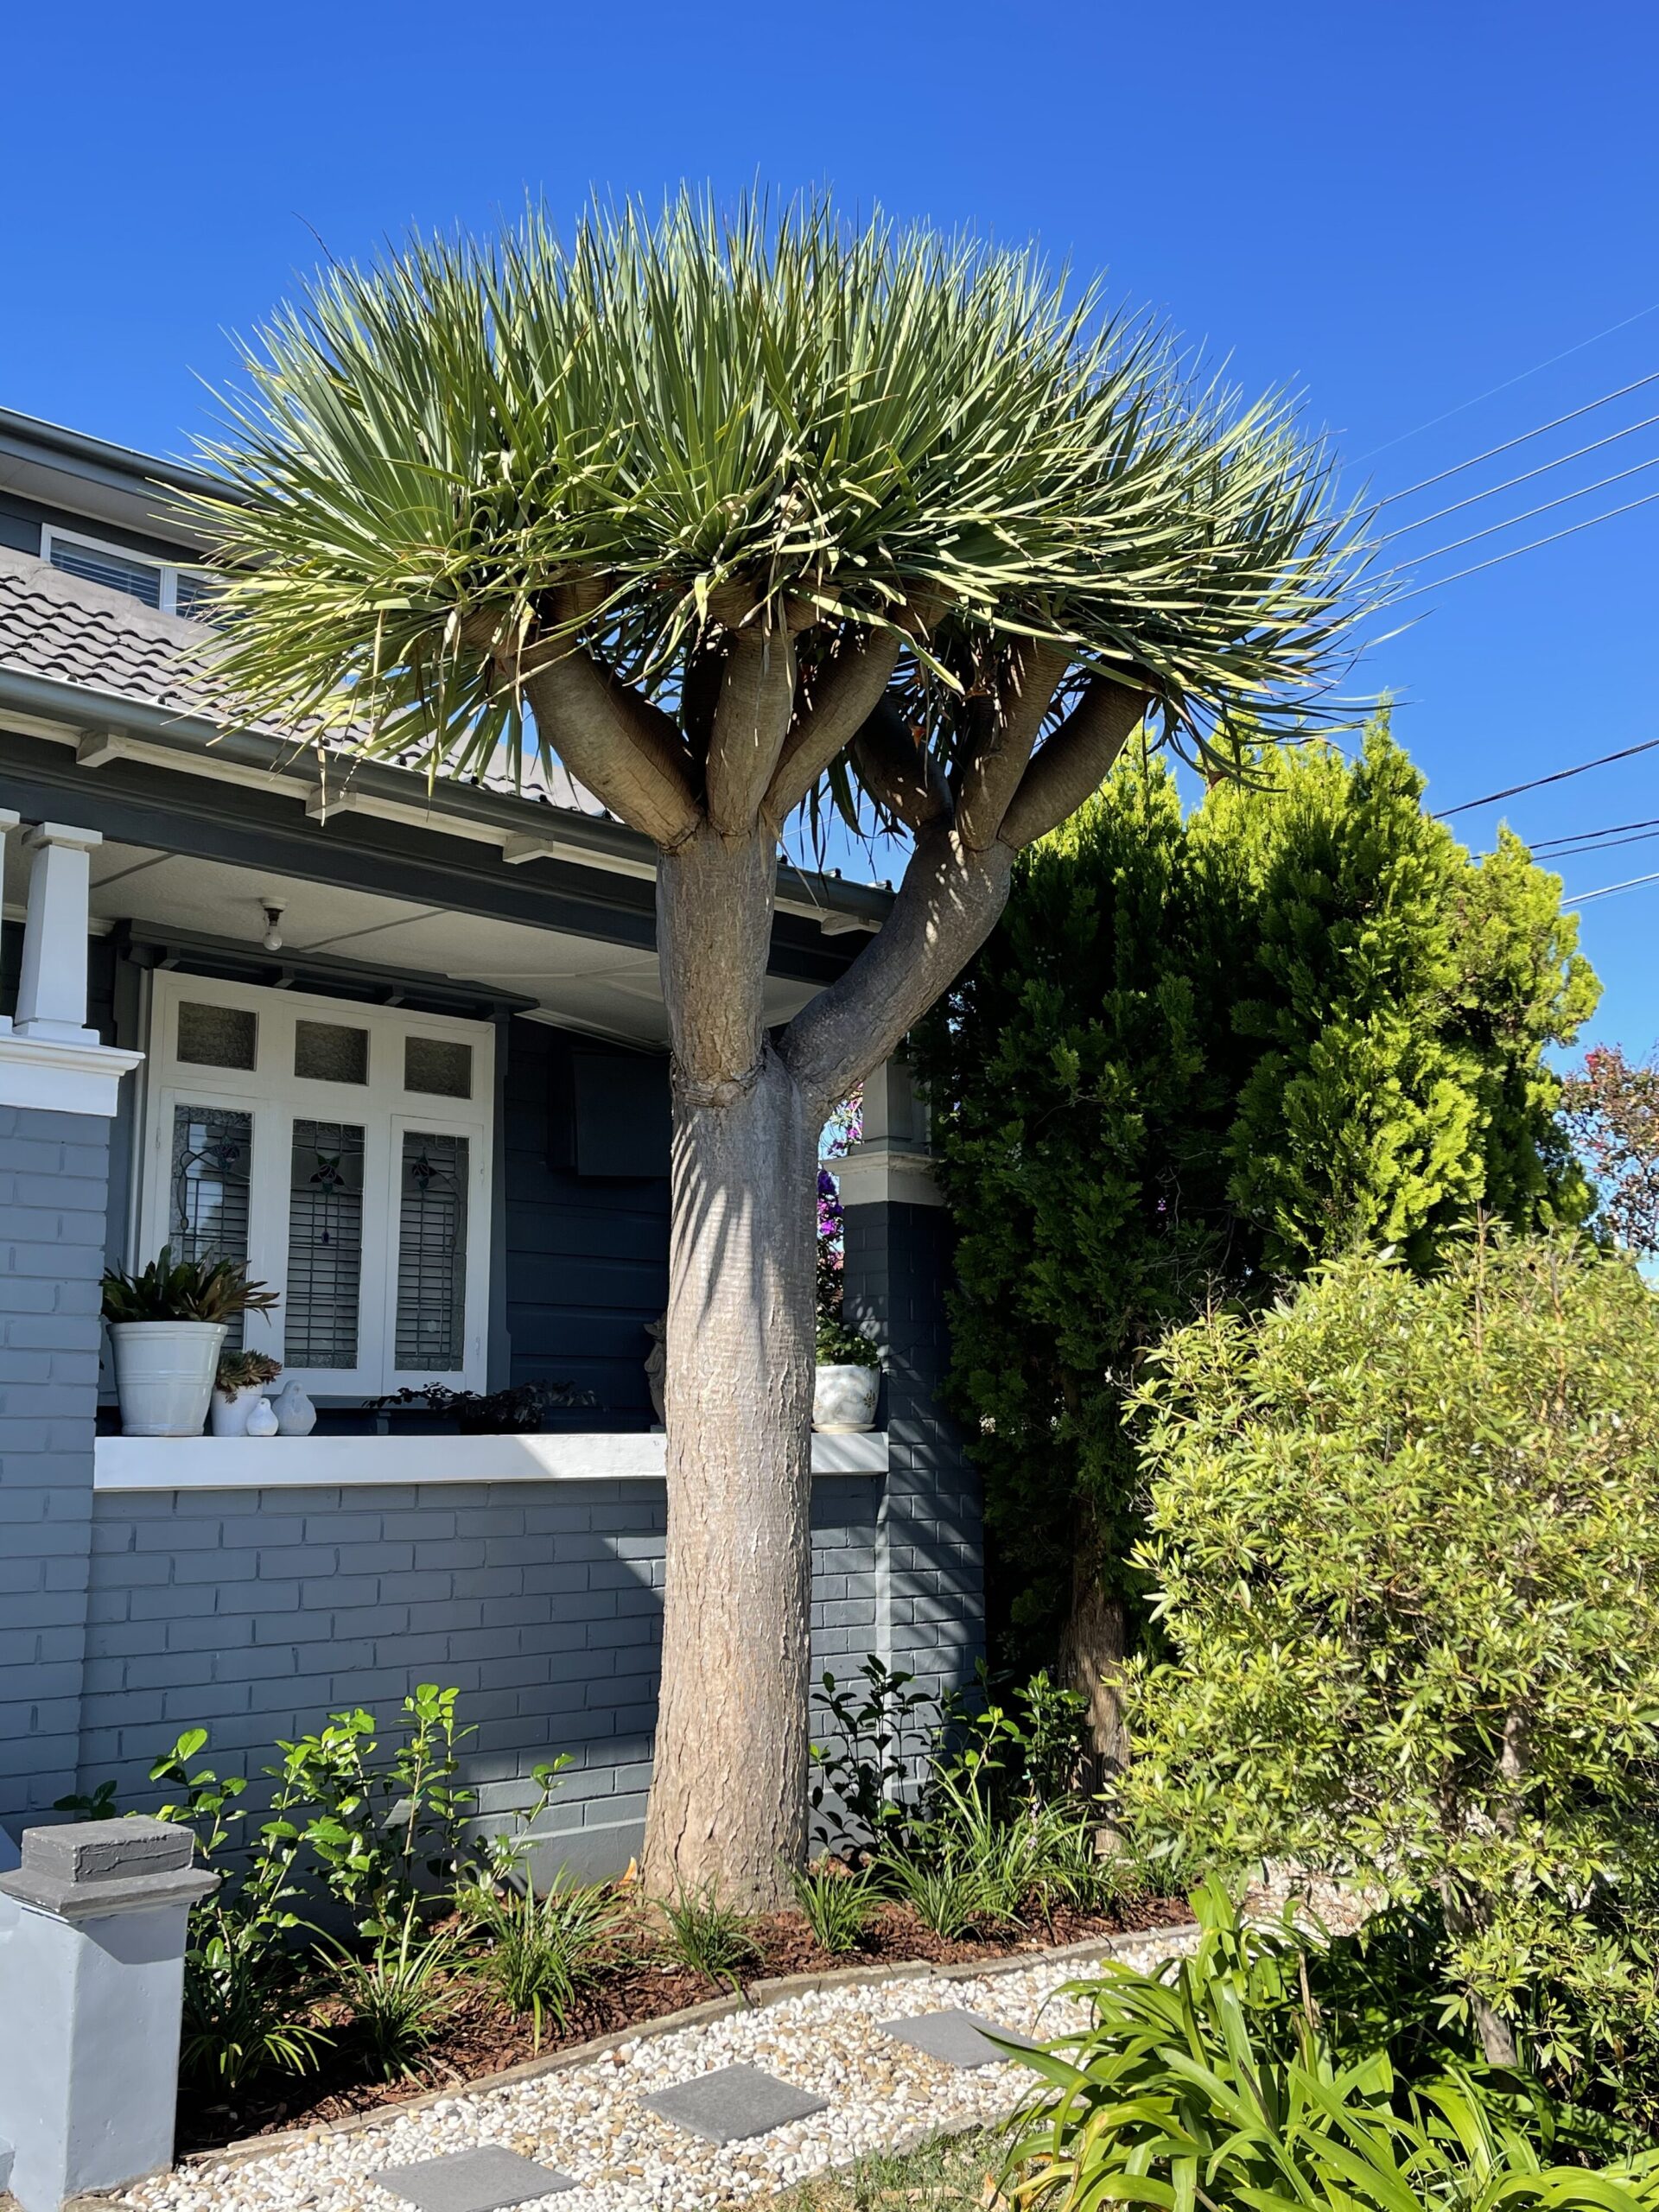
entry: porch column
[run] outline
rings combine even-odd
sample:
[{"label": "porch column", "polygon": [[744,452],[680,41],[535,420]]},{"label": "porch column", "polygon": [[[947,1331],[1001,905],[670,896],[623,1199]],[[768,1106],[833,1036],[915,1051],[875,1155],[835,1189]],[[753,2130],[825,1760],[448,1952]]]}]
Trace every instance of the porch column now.
[{"label": "porch column", "polygon": [[966,1684],[984,1649],[982,1524],[978,1480],[963,1452],[961,1434],[938,1399],[949,1358],[944,1298],[952,1265],[950,1225],[932,1176],[925,1104],[915,1093],[907,1064],[895,1058],[864,1085],[864,1136],[841,1164],[840,1184],[845,1224],[844,1308],[847,1319],[872,1335],[884,1354],[883,1421],[889,1437],[889,1466],[876,1533],[879,1656],[936,1694]]},{"label": "porch column", "polygon": [[77,1788],[92,1530],[93,1459],[111,1124],[122,1077],[143,1056],[105,1046],[86,1023],[89,855],[99,842],[96,833],[45,823],[27,835],[32,863],[16,1020],[0,1018],[0,1824],[16,1832]]}]

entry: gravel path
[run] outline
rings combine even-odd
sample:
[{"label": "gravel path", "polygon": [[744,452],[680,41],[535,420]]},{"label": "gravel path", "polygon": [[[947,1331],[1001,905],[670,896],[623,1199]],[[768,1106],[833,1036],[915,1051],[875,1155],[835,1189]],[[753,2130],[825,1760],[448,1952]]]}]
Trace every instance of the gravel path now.
[{"label": "gravel path", "polygon": [[[1002,2119],[1031,2086],[1032,2075],[1014,2064],[957,2070],[880,2032],[881,2019],[962,2006],[1022,2033],[1051,2037],[1083,2024],[1081,2008],[1054,1993],[1090,1967],[1074,1957],[970,1979],[913,1978],[823,1989],[656,2037],[643,2036],[586,2063],[493,2089],[455,2094],[415,2112],[389,2113],[365,2126],[314,2137],[239,2164],[203,2164],[138,2184],[121,2201],[147,2212],[397,2212],[400,2202],[372,2183],[375,2171],[494,2143],[573,2176],[580,2190],[536,2200],[535,2212],[694,2212],[769,2194],[875,2149],[906,2149],[930,2135]],[[740,2063],[753,2064],[829,2101],[827,2109],[767,2135],[716,2148],[642,2107],[641,2095]],[[1185,1931],[1157,1930],[1112,1948],[1141,1968],[1188,1947]]]}]

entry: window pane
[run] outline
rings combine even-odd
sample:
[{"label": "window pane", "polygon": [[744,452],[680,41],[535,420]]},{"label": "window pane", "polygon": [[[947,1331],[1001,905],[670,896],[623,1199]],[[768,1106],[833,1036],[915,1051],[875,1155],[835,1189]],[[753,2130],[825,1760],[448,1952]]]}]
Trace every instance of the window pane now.
[{"label": "window pane", "polygon": [[467,1098],[472,1096],[472,1046],[463,1042],[410,1035],[405,1040],[404,1088],[409,1090],[450,1097]]},{"label": "window pane", "polygon": [[160,607],[162,569],[154,564],[54,537],[51,542],[50,563],[60,570],[107,588],[124,592],[156,608]]},{"label": "window pane", "polygon": [[249,1010],[207,1003],[183,1001],[179,1006],[177,1057],[181,1062],[248,1071],[255,1069],[257,1050],[257,1015]]},{"label": "window pane", "polygon": [[365,1029],[301,1019],[296,1023],[295,1074],[298,1077],[361,1084],[368,1080],[368,1033]]},{"label": "window pane", "polygon": [[359,1293],[361,1279],[365,1132],[361,1127],[297,1118],[293,1128],[289,1220],[289,1257],[284,1313],[284,1361],[289,1367],[349,1370],[357,1366]]},{"label": "window pane", "polygon": [[401,1155],[395,1363],[399,1371],[449,1372],[463,1366],[468,1141],[466,1138],[406,1132]]},{"label": "window pane", "polygon": [[212,621],[221,588],[219,579],[212,575],[181,569],[175,578],[175,611],[180,616],[201,621]]},{"label": "window pane", "polygon": [[[229,1258],[245,1264],[249,1250],[249,1208],[252,1117],[249,1112],[181,1104],[175,1109],[168,1239],[175,1261]],[[225,1349],[240,1348],[243,1322],[238,1315],[228,1326]]]}]

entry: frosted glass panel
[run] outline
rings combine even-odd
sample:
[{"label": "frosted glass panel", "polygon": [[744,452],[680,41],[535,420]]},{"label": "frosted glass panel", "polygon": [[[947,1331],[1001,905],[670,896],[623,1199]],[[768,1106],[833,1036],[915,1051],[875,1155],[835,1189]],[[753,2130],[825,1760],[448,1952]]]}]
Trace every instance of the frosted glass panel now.
[{"label": "frosted glass panel", "polygon": [[256,1067],[257,1016],[248,1009],[181,1001],[178,1009],[177,1059],[182,1063],[250,1071]]},{"label": "frosted glass panel", "polygon": [[358,1328],[362,1265],[362,1224],[365,1133],[361,1127],[296,1118],[293,1128],[289,1221],[289,1264],[283,1313],[284,1363],[290,1367],[351,1370],[358,1364]]},{"label": "frosted glass panel", "polygon": [[467,1044],[454,1040],[411,1036],[405,1039],[404,1084],[407,1090],[448,1097],[467,1098],[472,1096],[472,1047]]},{"label": "frosted glass panel", "polygon": [[465,1138],[407,1132],[403,1138],[400,1179],[395,1364],[399,1371],[449,1372],[464,1364],[467,1205],[469,1145]]},{"label": "frosted glass panel", "polygon": [[[168,1236],[175,1261],[228,1258],[245,1264],[248,1259],[252,1120],[250,1112],[181,1103],[175,1108]],[[240,1315],[229,1324],[224,1348],[239,1349],[243,1338]]]},{"label": "frosted glass panel", "polygon": [[363,1028],[301,1019],[296,1023],[295,1074],[301,1078],[363,1084],[368,1080],[368,1032]]}]

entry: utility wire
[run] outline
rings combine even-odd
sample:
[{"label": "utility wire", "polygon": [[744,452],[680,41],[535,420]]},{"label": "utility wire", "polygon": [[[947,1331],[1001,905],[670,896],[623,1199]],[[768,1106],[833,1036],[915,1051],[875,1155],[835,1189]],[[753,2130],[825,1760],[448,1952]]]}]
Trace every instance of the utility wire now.
[{"label": "utility wire", "polygon": [[1491,567],[1652,503],[1659,495],[1658,491],[1525,543],[1392,597],[1388,603],[1391,608],[1429,593],[1437,592],[1450,583]]},{"label": "utility wire", "polygon": [[[1659,455],[1654,455],[1529,509],[1414,557],[1424,565],[1448,553],[1504,531],[1596,491],[1659,465]],[[1379,547],[1417,525],[1406,525],[1402,530],[1376,542]]]},{"label": "utility wire", "polygon": [[1536,779],[1480,797],[1436,814],[1433,818],[1443,821],[1470,810],[1497,803],[1522,793],[1569,779],[1590,770],[1659,748],[1659,737]]},{"label": "utility wire", "polygon": [[1659,380],[1659,369],[1600,397],[1583,404],[1465,461],[1458,462],[1405,489],[1385,496],[1376,503],[1377,509],[1397,502],[1500,454],[1624,396]]},{"label": "utility wire", "polygon": [[1410,439],[1453,416],[1491,398],[1659,310],[1659,301],[1652,305],[1537,364],[1485,391],[1374,448],[1358,458],[1362,461]]},{"label": "utility wire", "polygon": [[1532,849],[1543,850],[1560,845],[1578,843],[1585,840],[1609,838],[1623,832],[1659,828],[1659,817],[1610,826],[1600,830],[1573,834],[1556,838],[1534,841]]},{"label": "utility wire", "polygon": [[1623,837],[1601,837],[1582,845],[1564,840],[1566,849],[1549,851],[1529,841],[1529,849],[1535,857],[1541,857],[1552,863],[1653,840],[1659,836],[1659,830],[1649,830]]},{"label": "utility wire", "polygon": [[1585,903],[1646,884],[1659,881],[1659,874],[1649,874],[1599,888],[1568,899],[1567,902],[1571,906],[1579,906]]},{"label": "utility wire", "polygon": [[1611,444],[1659,422],[1659,412],[1566,454],[1451,504],[1402,526],[1378,541],[1380,544],[1490,498]]}]

